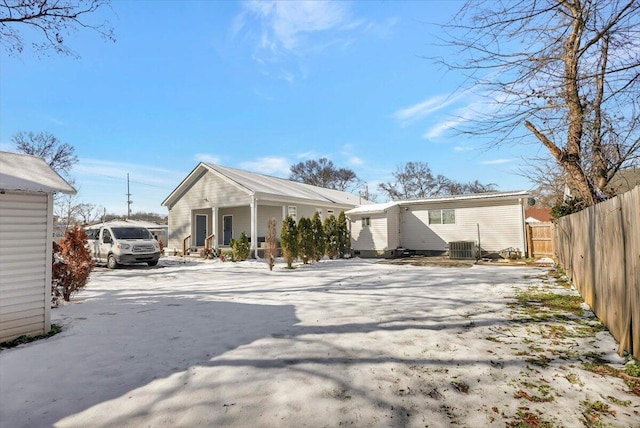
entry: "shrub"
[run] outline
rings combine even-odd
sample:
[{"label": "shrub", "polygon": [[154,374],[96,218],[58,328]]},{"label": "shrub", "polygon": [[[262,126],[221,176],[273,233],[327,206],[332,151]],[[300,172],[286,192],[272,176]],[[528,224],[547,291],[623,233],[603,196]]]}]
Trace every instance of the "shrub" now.
[{"label": "shrub", "polygon": [[351,239],[350,232],[347,225],[346,221],[346,217],[343,210],[338,217],[338,232],[339,254],[340,257],[344,257],[350,254],[351,250]]},{"label": "shrub", "polygon": [[298,237],[296,224],[292,217],[287,216],[283,221],[280,238],[284,257],[287,263],[288,268],[291,268],[293,260],[298,256]]},{"label": "shrub", "polygon": [[558,204],[551,208],[551,214],[555,219],[581,211],[587,207],[586,203],[580,198],[574,198],[572,197]]},{"label": "shrub", "polygon": [[318,212],[316,212],[313,217],[312,221],[313,251],[313,257],[315,261],[320,261],[325,254],[326,248],[326,243],[323,225]]},{"label": "shrub", "polygon": [[245,232],[242,232],[238,240],[232,239],[230,244],[232,249],[233,255],[233,261],[242,261],[248,259],[250,252],[250,244],[247,236]]},{"label": "shrub", "polygon": [[74,226],[66,232],[64,237],[59,244],[53,242],[53,258],[51,296],[52,304],[58,306],[61,297],[64,301],[69,301],[72,294],[84,287],[88,281],[89,276],[93,265],[90,250],[85,246],[87,239],[85,231],[78,226]]},{"label": "shrub", "polygon": [[277,240],[276,227],[277,223],[275,218],[271,218],[268,222],[267,227],[267,233],[265,241],[266,242],[265,257],[268,263],[270,271],[272,271],[275,263],[275,259],[277,255]]},{"label": "shrub", "polygon": [[331,259],[334,259],[339,253],[338,230],[338,224],[335,216],[332,215],[325,219],[323,226],[325,238],[326,252],[327,256]]},{"label": "shrub", "polygon": [[298,253],[299,257],[301,257],[304,264],[307,264],[309,260],[313,258],[314,254],[314,240],[311,220],[303,217],[299,220],[298,227]]},{"label": "shrub", "polygon": [[207,259],[212,259],[216,257],[216,253],[214,249],[212,248],[203,248],[199,251],[200,257]]}]

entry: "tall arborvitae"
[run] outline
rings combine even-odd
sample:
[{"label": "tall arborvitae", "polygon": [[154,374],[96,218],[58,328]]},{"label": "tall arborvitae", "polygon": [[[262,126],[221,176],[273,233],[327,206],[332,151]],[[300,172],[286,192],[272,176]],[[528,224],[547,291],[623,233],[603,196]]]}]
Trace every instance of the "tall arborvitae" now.
[{"label": "tall arborvitae", "polygon": [[298,253],[304,264],[307,264],[309,260],[312,260],[314,255],[314,240],[311,220],[304,217],[299,220],[298,227]]},{"label": "tall arborvitae", "polygon": [[287,264],[288,268],[292,268],[292,263],[298,255],[298,232],[295,220],[291,216],[287,216],[283,221],[280,237],[283,255]]},{"label": "tall arborvitae", "polygon": [[330,259],[334,259],[339,253],[338,228],[338,224],[335,216],[331,215],[326,218],[323,225],[326,247],[326,254]]},{"label": "tall arborvitae", "polygon": [[338,217],[338,231],[339,253],[339,257],[345,257],[345,255],[349,255],[351,251],[351,238],[349,229],[346,220],[346,216],[343,210]]},{"label": "tall arborvitae", "polygon": [[314,261],[320,261],[325,254],[326,247],[326,243],[324,231],[322,221],[320,218],[320,214],[316,212],[313,217],[312,222],[312,226],[313,242],[314,246],[313,251]]}]

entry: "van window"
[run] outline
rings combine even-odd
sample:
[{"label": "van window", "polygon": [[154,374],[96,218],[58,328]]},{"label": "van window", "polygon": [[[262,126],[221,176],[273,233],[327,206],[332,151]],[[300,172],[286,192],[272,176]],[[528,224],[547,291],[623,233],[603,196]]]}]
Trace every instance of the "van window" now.
[{"label": "van window", "polygon": [[85,232],[88,240],[97,240],[99,237],[99,229],[86,229]]},{"label": "van window", "polygon": [[146,228],[136,227],[112,227],[111,229],[116,239],[154,239],[150,233]]},{"label": "van window", "polygon": [[111,234],[108,229],[103,229],[102,238],[102,242],[105,243],[112,242]]}]

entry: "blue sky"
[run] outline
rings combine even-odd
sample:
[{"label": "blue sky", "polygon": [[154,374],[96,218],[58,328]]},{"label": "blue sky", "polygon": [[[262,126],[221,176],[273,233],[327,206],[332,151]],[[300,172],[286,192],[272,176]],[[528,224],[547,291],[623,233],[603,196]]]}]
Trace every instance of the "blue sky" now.
[{"label": "blue sky", "polygon": [[460,181],[476,180],[497,184],[500,190],[530,189],[533,185],[519,174],[532,147],[509,147],[487,150],[480,139],[455,134],[450,127],[472,115],[478,101],[473,93],[459,91],[463,76],[444,70],[425,57],[448,54],[447,50],[436,46],[437,23],[446,23],[463,3],[455,1],[395,2],[190,2],[116,1],[101,14],[112,22],[118,40],[112,44],[90,31],[82,31],[68,38],[68,45],[82,57],[38,56],[28,50],[16,58],[0,53],[0,149],[12,151],[11,137],[19,131],[50,132],[74,147],[80,160],[71,173],[80,192],[76,200],[106,207],[108,212],[126,213],[126,173],[130,174],[133,211],[167,212],[160,203],[201,160],[287,178],[290,164],[326,156],[338,166],[350,168],[376,192],[377,183],[392,180],[392,171],[409,161],[428,162],[433,172]]}]

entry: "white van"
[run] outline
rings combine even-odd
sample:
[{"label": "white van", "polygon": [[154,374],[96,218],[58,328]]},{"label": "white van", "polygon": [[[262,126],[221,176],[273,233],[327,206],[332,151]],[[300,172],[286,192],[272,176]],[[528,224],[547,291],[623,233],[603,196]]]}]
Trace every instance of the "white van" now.
[{"label": "white van", "polygon": [[147,228],[120,221],[113,221],[90,226],[84,228],[87,235],[87,246],[91,252],[92,258],[96,263],[104,264],[112,270],[122,264],[146,263],[150,266],[156,266],[160,257],[160,245]]}]

